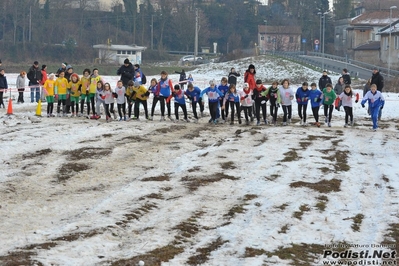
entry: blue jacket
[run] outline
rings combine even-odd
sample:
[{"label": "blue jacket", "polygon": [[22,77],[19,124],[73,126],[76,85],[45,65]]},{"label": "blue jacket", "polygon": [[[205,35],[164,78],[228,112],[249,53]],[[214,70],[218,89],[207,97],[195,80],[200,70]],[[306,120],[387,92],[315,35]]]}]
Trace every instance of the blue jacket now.
[{"label": "blue jacket", "polygon": [[322,92],[318,89],[314,89],[316,90],[309,90],[309,97],[311,105],[312,108],[320,106],[322,103]]},{"label": "blue jacket", "polygon": [[174,95],[174,99],[175,103],[181,104],[184,105],[186,104],[185,99],[185,94],[183,90],[178,90],[180,91],[175,91],[173,95]]},{"label": "blue jacket", "polygon": [[219,101],[219,97],[223,97],[223,93],[218,89],[217,90],[216,85],[213,89],[210,87],[207,88],[202,91],[200,95],[200,98],[203,98],[203,95],[206,94],[207,94],[208,98],[208,101],[211,103],[217,102]]},{"label": "blue jacket", "polygon": [[310,89],[304,90],[303,87],[299,87],[296,92],[296,99],[298,104],[303,105],[307,105],[309,100],[310,93]]},{"label": "blue jacket", "polygon": [[187,90],[185,92],[186,96],[192,101],[190,102],[198,102],[200,97],[201,91],[202,90],[198,87],[194,86],[193,91]]},{"label": "blue jacket", "polygon": [[367,101],[370,108],[379,108],[384,106],[385,102],[384,98],[380,91],[376,91],[373,95],[372,91],[368,91],[361,101],[361,104],[364,105],[366,101]]},{"label": "blue jacket", "polygon": [[221,83],[218,87],[218,89],[222,92],[223,96],[229,91],[229,85],[225,84],[227,85],[221,85]]},{"label": "blue jacket", "polygon": [[240,96],[237,92],[236,94],[229,92],[227,92],[224,98],[224,105],[226,101],[227,102],[233,102],[237,103],[238,102],[239,104],[240,100]]}]

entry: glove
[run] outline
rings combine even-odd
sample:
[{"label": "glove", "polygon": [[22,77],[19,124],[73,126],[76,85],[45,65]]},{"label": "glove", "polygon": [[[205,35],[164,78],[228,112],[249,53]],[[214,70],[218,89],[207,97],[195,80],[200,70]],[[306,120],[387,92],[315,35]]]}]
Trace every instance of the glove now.
[{"label": "glove", "polygon": [[113,94],[112,92],[112,94],[114,98],[118,98],[118,94],[114,92]]},{"label": "glove", "polygon": [[335,107],[336,110],[339,110],[338,107]]},{"label": "glove", "polygon": [[172,92],[172,96],[174,96],[175,98],[176,94],[175,92],[174,92]]},{"label": "glove", "polygon": [[278,107],[276,108],[280,108],[280,104],[278,102],[276,106]]},{"label": "glove", "polygon": [[150,96],[150,92],[148,91],[144,94],[146,96]]},{"label": "glove", "polygon": [[142,94],[141,97],[144,98],[145,96],[145,94]]},{"label": "glove", "polygon": [[362,108],[365,108],[365,105],[363,104],[361,104]]},{"label": "glove", "polygon": [[358,103],[358,100],[355,100],[355,103]]},{"label": "glove", "polygon": [[245,95],[244,99],[245,98],[246,98],[250,95]]}]

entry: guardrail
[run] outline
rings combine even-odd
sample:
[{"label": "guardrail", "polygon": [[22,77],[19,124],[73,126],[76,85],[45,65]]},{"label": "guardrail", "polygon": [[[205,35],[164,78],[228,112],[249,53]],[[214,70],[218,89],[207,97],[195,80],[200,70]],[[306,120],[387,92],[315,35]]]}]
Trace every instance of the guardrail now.
[{"label": "guardrail", "polygon": [[[284,52],[270,51],[266,51],[265,54],[284,57],[301,63],[311,65],[320,68],[321,71],[323,63],[318,60],[311,59],[313,57],[318,57],[322,58],[323,54],[318,52],[309,52],[305,53],[301,51],[297,52]],[[344,57],[329,54],[325,54],[324,53],[324,58],[345,63],[346,64],[350,64],[367,70],[371,70],[375,67],[379,68],[380,72],[386,76],[388,76],[388,68],[381,67],[363,62]],[[329,69],[334,72],[341,73],[342,69],[341,67],[337,67],[332,65],[327,62],[324,62],[324,68]],[[399,71],[390,69],[391,78],[395,76],[399,76]],[[356,76],[357,72],[355,71],[350,71],[351,76]]]}]

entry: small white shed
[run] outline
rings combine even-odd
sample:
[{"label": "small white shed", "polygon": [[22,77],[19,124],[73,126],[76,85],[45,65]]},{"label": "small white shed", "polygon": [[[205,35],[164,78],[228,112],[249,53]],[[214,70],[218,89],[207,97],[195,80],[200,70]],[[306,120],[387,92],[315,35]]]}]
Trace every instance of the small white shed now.
[{"label": "small white shed", "polygon": [[127,57],[133,64],[142,64],[142,53],[147,47],[140,46],[134,45],[127,45],[99,44],[97,45],[93,45],[93,48],[99,49],[99,52],[97,60],[101,63],[113,63],[122,64]]}]

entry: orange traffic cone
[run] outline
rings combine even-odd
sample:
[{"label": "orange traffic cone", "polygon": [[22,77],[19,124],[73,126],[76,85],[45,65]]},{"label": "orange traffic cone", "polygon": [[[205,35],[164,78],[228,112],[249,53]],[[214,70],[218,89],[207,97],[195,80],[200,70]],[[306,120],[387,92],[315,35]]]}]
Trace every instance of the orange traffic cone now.
[{"label": "orange traffic cone", "polygon": [[13,113],[12,100],[13,99],[9,98],[8,105],[7,115],[12,115]]},{"label": "orange traffic cone", "polygon": [[41,99],[39,99],[38,104],[36,111],[36,115],[35,113],[36,116],[41,116]]}]

